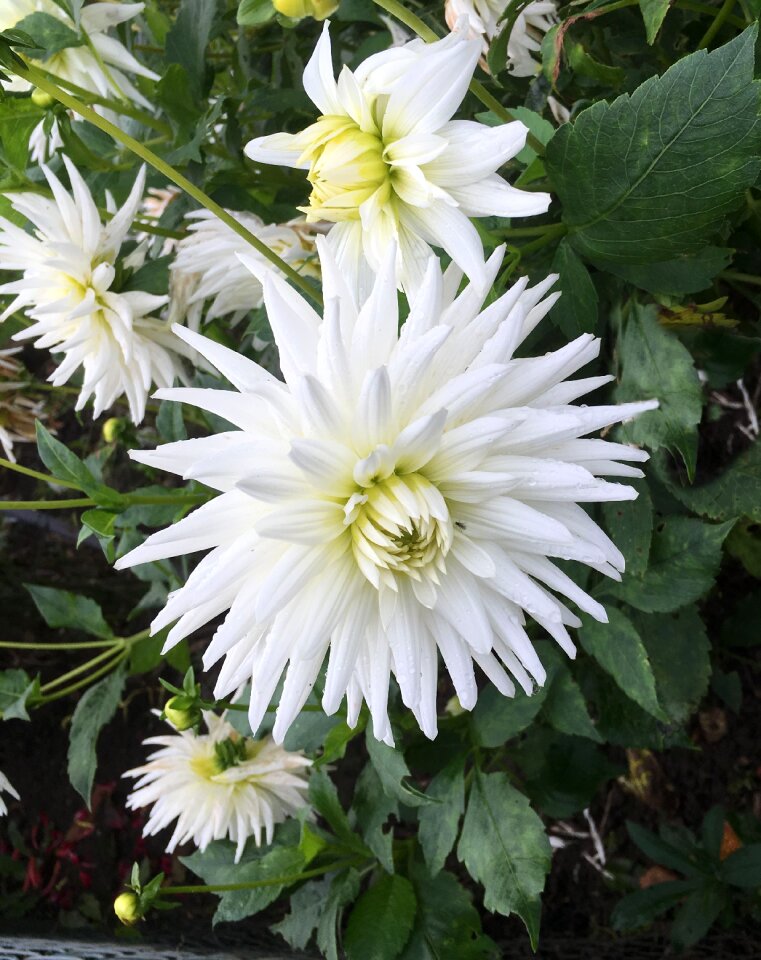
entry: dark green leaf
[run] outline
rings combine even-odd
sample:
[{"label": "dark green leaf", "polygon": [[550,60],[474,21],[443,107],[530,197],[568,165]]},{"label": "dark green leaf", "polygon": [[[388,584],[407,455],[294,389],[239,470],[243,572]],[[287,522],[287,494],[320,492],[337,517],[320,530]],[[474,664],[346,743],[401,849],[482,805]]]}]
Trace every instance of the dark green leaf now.
[{"label": "dark green leaf", "polygon": [[82,631],[103,639],[112,639],[113,631],[105,620],[100,606],[92,599],[54,588],[25,584],[38,610],[48,626],[55,628],[64,627]]},{"label": "dark green leaf", "polygon": [[735,886],[747,889],[755,889],[761,887],[761,842],[744,846],[730,854],[722,863],[722,875],[725,881]]},{"label": "dark green leaf", "polygon": [[434,776],[425,794],[438,802],[421,807],[418,813],[419,825],[419,839],[430,873],[435,876],[443,867],[446,859],[453,848],[457,837],[460,819],[464,811],[464,772],[462,758],[458,758]]},{"label": "dark green leaf", "polygon": [[589,54],[580,43],[571,43],[566,45],[565,52],[570,66],[574,72],[581,76],[590,78],[604,84],[616,87],[623,83],[625,79],[625,73],[622,68],[601,63]]},{"label": "dark green leaf", "polygon": [[671,930],[671,940],[676,946],[684,949],[695,944],[706,935],[721,911],[727,903],[726,891],[717,882],[707,882],[688,897],[676,912]]},{"label": "dark green leaf", "polygon": [[725,809],[719,805],[714,805],[705,816],[701,825],[701,837],[703,848],[712,860],[719,861],[724,832],[724,826],[726,815]]},{"label": "dark green leaf", "polygon": [[283,920],[272,926],[272,930],[284,937],[291,947],[302,950],[306,947],[318,925],[323,912],[326,897],[331,885],[331,880],[328,876],[307,883],[292,894],[290,900],[290,911]]},{"label": "dark green leaf", "polygon": [[[145,262],[140,268],[130,275],[122,287],[122,291],[139,291],[156,295],[163,295],[167,293],[169,278],[169,266],[172,256],[163,256]],[[178,403],[173,406],[180,406]]]},{"label": "dark green leaf", "polygon": [[598,295],[587,269],[566,238],[563,238],[558,246],[552,265],[553,272],[559,273],[562,295],[551,310],[550,316],[567,338],[572,339],[586,332],[593,333],[597,331],[598,323]]},{"label": "dark green leaf", "polygon": [[492,748],[500,746],[529,726],[542,707],[546,694],[546,688],[538,688],[531,696],[527,696],[521,688],[516,689],[515,697],[509,698],[499,692],[493,685],[489,685],[479,696],[477,704],[470,716],[470,724],[474,741],[479,745]]},{"label": "dark green leaf", "polygon": [[400,749],[395,749],[376,739],[369,729],[366,735],[366,744],[370,759],[379,777],[383,790],[388,797],[399,801],[408,806],[420,806],[430,802],[426,795],[403,781],[411,775]]},{"label": "dark green leaf", "polygon": [[681,902],[685,896],[695,890],[698,881],[668,881],[628,895],[619,902],[614,909],[611,918],[614,929],[623,932],[631,931],[650,924],[656,918]]},{"label": "dark green leaf", "polygon": [[124,687],[126,676],[124,668],[121,666],[86,691],[79,701],[73,714],[70,732],[68,755],[68,774],[70,782],[89,808],[91,791],[97,764],[96,750],[98,737],[101,730],[113,717],[118,706]]},{"label": "dark green leaf", "polygon": [[390,816],[398,814],[398,802],[388,797],[382,787],[380,779],[372,764],[368,763],[358,778],[352,806],[365,843],[371,849],[387,872],[394,873],[393,851],[393,827],[384,828]]},{"label": "dark green leaf", "polygon": [[271,20],[275,15],[275,10],[272,0],[241,0],[237,12],[237,21],[240,26],[256,26]]},{"label": "dark green leaf", "polygon": [[37,11],[25,17],[14,26],[31,38],[40,52],[35,51],[35,57],[44,62],[62,50],[73,47],[83,46],[85,42],[84,37],[72,30],[60,19],[48,13]]},{"label": "dark green leaf", "polygon": [[32,679],[23,669],[14,668],[0,672],[0,716],[4,720],[18,719],[29,720],[28,705],[29,699],[39,693],[39,678]]},{"label": "dark green leaf", "polygon": [[350,727],[342,720],[332,726],[325,738],[322,755],[318,759],[317,764],[331,763],[344,757],[349,742],[356,736],[361,733],[364,725],[362,719],[355,727]]},{"label": "dark green leaf", "polygon": [[340,928],[342,915],[345,907],[356,899],[360,888],[360,881],[359,876],[355,870],[349,870],[338,875],[333,878],[327,895],[323,903],[323,907],[317,930],[317,945],[327,960],[339,960],[337,937],[337,932]]},{"label": "dark green leaf", "polygon": [[710,245],[690,256],[684,256],[658,263],[634,264],[605,263],[605,267],[609,272],[650,293],[680,295],[699,292],[710,286],[714,278],[729,265],[733,253],[732,249],[720,248]]},{"label": "dark green leaf", "polygon": [[655,681],[647,651],[640,636],[631,621],[616,607],[608,606],[609,624],[602,624],[587,618],[578,635],[584,649],[609,673],[624,692],[644,709],[660,719],[663,713],[657,701]]},{"label": "dark green leaf", "polygon": [[718,231],[727,215],[741,203],[744,191],[755,182],[761,163],[761,126],[758,119],[759,93],[753,80],[756,31],[755,24],[729,43],[709,53],[702,49],[677,61],[662,77],[650,77],[631,95],[620,95],[611,105],[601,100],[579,114],[574,123],[562,125],[548,146],[545,162],[577,250],[597,260],[630,263],[661,261],[697,251]]},{"label": "dark green leaf", "polygon": [[639,0],[639,4],[642,14],[646,30],[647,44],[652,45],[655,41],[656,37],[670,6],[670,0]]},{"label": "dark green leaf", "polygon": [[653,863],[680,872],[688,878],[701,872],[701,863],[697,849],[683,845],[677,845],[632,822],[627,822],[627,830],[632,840],[637,846]]},{"label": "dark green leaf", "polygon": [[187,432],[183,421],[182,404],[171,401],[162,401],[156,419],[156,427],[162,439],[167,442],[174,442],[187,439]]},{"label": "dark green leaf", "polygon": [[565,734],[586,737],[598,743],[602,740],[589,713],[586,702],[580,689],[568,669],[557,670],[550,683],[540,717],[557,730]]},{"label": "dark green leaf", "polygon": [[218,0],[182,0],[175,22],[166,37],[166,58],[168,62],[180,64],[186,70],[190,91],[196,100],[200,98],[206,86],[208,69],[205,54],[218,13]]},{"label": "dark green leaf", "polygon": [[608,531],[614,541],[623,554],[626,562],[626,576],[640,576],[646,571],[651,542],[653,523],[653,508],[648,486],[643,480],[629,482],[638,492],[637,500],[630,501],[603,503],[603,513]]},{"label": "dark green leaf", "polygon": [[761,442],[757,440],[749,449],[741,454],[715,479],[707,483],[689,487],[681,487],[675,484],[669,484],[670,492],[693,511],[704,516],[717,520],[726,520],[737,517],[745,516],[757,522],[761,522],[761,497],[757,494],[761,484]]},{"label": "dark green leaf", "polygon": [[410,881],[399,875],[384,875],[359,898],[350,914],[344,940],[344,946],[349,960],[396,960],[410,936],[417,908],[415,893]]},{"label": "dark green leaf", "polygon": [[100,483],[83,462],[63,444],[52,436],[38,419],[35,424],[36,428],[38,452],[42,461],[53,476],[75,486],[98,501],[101,506],[117,506],[121,499],[116,492]]},{"label": "dark green leaf", "polygon": [[309,781],[309,799],[316,812],[320,814],[328,824],[337,838],[347,845],[363,849],[363,845],[350,826],[348,818],[340,803],[336,789],[327,772],[323,767],[312,771]]},{"label": "dark green leaf", "polygon": [[504,773],[485,774],[477,770],[472,785],[457,853],[472,877],[484,887],[484,905],[486,909],[506,915],[517,913],[524,922],[534,950],[538,941],[540,909],[540,897],[550,865],[550,846],[540,819],[530,807],[527,799],[513,787]]}]

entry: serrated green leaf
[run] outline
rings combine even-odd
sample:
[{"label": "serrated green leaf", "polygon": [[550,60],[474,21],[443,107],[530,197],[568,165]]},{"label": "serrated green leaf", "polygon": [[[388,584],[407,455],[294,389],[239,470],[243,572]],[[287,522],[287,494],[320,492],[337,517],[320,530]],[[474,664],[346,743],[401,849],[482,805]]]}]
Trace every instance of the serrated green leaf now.
[{"label": "serrated green leaf", "polygon": [[501,746],[507,741],[528,727],[540,710],[546,695],[546,688],[539,688],[529,697],[521,688],[516,689],[515,697],[506,697],[491,684],[479,696],[477,704],[470,716],[469,720],[473,738],[478,745],[493,748]]},{"label": "serrated green leaf", "polygon": [[645,612],[671,612],[696,601],[708,591],[713,584],[721,559],[722,545],[735,521],[718,524],[709,523],[693,518],[671,516],[664,519],[654,532],[647,571],[640,577],[625,576],[621,583],[606,586],[606,592]]},{"label": "serrated green leaf", "polygon": [[176,19],[166,38],[165,50],[167,62],[180,64],[186,70],[190,90],[195,100],[199,100],[207,83],[209,70],[205,54],[219,11],[218,0],[182,0]]},{"label": "serrated green leaf", "polygon": [[100,606],[92,599],[58,589],[28,584],[24,584],[25,588],[30,594],[39,612],[47,624],[51,628],[65,627],[85,632],[103,639],[111,639],[114,634],[104,617]]},{"label": "serrated green leaf", "polygon": [[39,679],[30,677],[23,669],[14,668],[0,672],[0,716],[4,720],[19,719],[26,720],[30,719],[27,707],[29,699],[39,693]]},{"label": "serrated green leaf", "polygon": [[15,29],[25,34],[33,40],[36,48],[34,56],[44,62],[61,51],[68,48],[83,46],[85,42],[84,37],[72,30],[60,19],[48,13],[37,11],[26,16],[15,25]]},{"label": "serrated green leaf", "polygon": [[689,256],[683,256],[659,263],[639,264],[623,264],[606,262],[604,266],[607,271],[648,292],[658,294],[680,295],[699,292],[709,287],[716,276],[728,267],[734,250],[709,245]]},{"label": "serrated green leaf", "polygon": [[584,333],[595,333],[598,327],[598,295],[587,269],[566,238],[563,238],[558,246],[552,265],[552,271],[560,274],[561,296],[552,308],[550,317],[568,338],[572,339]]},{"label": "serrated green leaf", "polygon": [[645,26],[647,43],[651,45],[653,44],[671,4],[669,0],[639,0],[639,4]]},{"label": "serrated green leaf", "polygon": [[646,571],[651,544],[653,524],[653,510],[651,497],[646,482],[641,479],[628,482],[639,493],[634,501],[610,502],[602,504],[605,524],[611,537],[624,556],[626,564],[625,576],[640,576]]},{"label": "serrated green leaf", "polygon": [[332,880],[327,896],[324,901],[322,911],[317,929],[317,945],[327,960],[339,960],[337,934],[341,924],[341,920],[345,907],[357,898],[360,887],[360,879],[358,873],[352,869],[335,876]]},{"label": "serrated green leaf", "polygon": [[648,79],[631,95],[623,94],[610,105],[601,100],[579,114],[573,124],[564,124],[549,143],[545,162],[575,248],[590,258],[623,263],[644,263],[661,261],[698,251],[715,235],[727,215],[742,202],[744,191],[755,183],[761,163],[761,132],[758,85],[753,80],[757,28],[755,24],[726,45],[707,53],[703,49],[680,59],[662,76]]},{"label": "serrated green leaf", "polygon": [[331,879],[327,876],[305,884],[290,896],[290,912],[278,923],[273,925],[271,929],[282,936],[294,949],[302,950],[306,947],[319,924],[324,907],[325,900],[331,885]]},{"label": "serrated green leaf", "polygon": [[383,876],[360,897],[349,916],[344,942],[344,946],[349,960],[396,960],[410,936],[417,908],[415,893],[409,880],[397,874]]},{"label": "serrated green leaf", "polygon": [[555,729],[565,734],[584,737],[600,743],[602,739],[589,713],[583,694],[568,669],[561,669],[551,680],[540,717]]},{"label": "serrated green leaf", "polygon": [[63,444],[52,436],[38,419],[35,424],[38,452],[42,461],[53,476],[73,485],[95,499],[101,506],[118,506],[122,500],[119,494],[100,483],[83,462]]},{"label": "serrated green leaf", "polygon": [[426,795],[404,781],[411,775],[400,750],[395,749],[376,739],[371,730],[366,732],[366,745],[370,759],[378,775],[383,790],[388,797],[399,801],[408,806],[420,806],[430,802]]},{"label": "serrated green leaf", "polygon": [[418,813],[419,825],[419,840],[430,873],[435,876],[443,867],[447,857],[454,847],[458,832],[460,819],[464,811],[464,766],[461,758],[457,758],[435,776],[429,785],[425,794],[437,802],[420,808]]},{"label": "serrated green leaf", "polygon": [[757,440],[750,448],[741,454],[717,477],[708,483],[682,487],[665,477],[665,471],[661,469],[661,475],[667,480],[669,491],[692,511],[715,520],[724,520],[744,516],[761,523],[761,497],[757,494],[761,484],[761,441]]},{"label": "serrated green leaf", "polygon": [[629,619],[616,607],[608,606],[609,623],[604,625],[587,617],[578,635],[585,651],[596,659],[602,668],[611,675],[618,685],[629,697],[654,716],[663,719],[663,712],[657,701],[655,680],[646,649],[639,634]]},{"label": "serrated green leaf", "polygon": [[393,828],[384,829],[390,816],[398,814],[398,802],[387,795],[383,789],[378,775],[372,764],[368,762],[357,780],[352,806],[365,843],[370,848],[386,871],[390,873],[394,873],[393,850]]},{"label": "serrated green leaf", "polygon": [[690,476],[694,473],[697,444],[696,428],[701,419],[703,396],[701,384],[691,356],[679,340],[657,322],[655,307],[632,304],[619,345],[619,356],[622,372],[616,398],[619,402],[647,399],[658,399],[660,408],[648,412],[622,427],[620,432],[627,441],[653,449],[666,448],[681,455]]},{"label": "serrated green leaf", "polygon": [[351,828],[348,817],[339,800],[336,788],[325,769],[321,768],[312,771],[309,781],[309,799],[316,812],[320,814],[328,824],[337,838],[347,845],[361,850],[365,849],[359,838]]},{"label": "serrated green leaf", "polygon": [[124,667],[120,666],[85,692],[77,705],[72,718],[67,759],[69,780],[89,808],[91,792],[97,764],[97,756],[96,752],[98,736],[101,730],[112,718],[116,711],[123,691],[126,678]]},{"label": "serrated green leaf", "polygon": [[484,887],[484,907],[507,916],[515,912],[522,918],[530,937],[532,946],[536,950],[539,931],[540,897],[550,865],[551,849],[540,819],[531,809],[527,798],[513,787],[504,773],[485,774],[477,770],[472,785],[457,853],[472,877]]}]

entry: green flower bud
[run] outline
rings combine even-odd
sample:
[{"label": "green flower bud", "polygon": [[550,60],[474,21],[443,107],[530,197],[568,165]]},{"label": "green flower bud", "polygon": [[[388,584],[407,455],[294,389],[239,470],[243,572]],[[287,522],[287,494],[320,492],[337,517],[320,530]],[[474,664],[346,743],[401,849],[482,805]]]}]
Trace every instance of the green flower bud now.
[{"label": "green flower bud", "polygon": [[114,443],[117,439],[120,432],[120,428],[121,424],[119,418],[113,417],[104,422],[102,429],[102,434],[103,440],[107,443]]},{"label": "green flower bud", "polygon": [[140,899],[136,893],[129,891],[121,894],[115,899],[113,907],[117,917],[124,925],[131,926],[137,923],[143,916],[140,904]]},{"label": "green flower bud", "polygon": [[310,16],[317,20],[322,20],[331,15],[339,7],[339,0],[273,0],[273,4],[276,11],[293,19],[299,19]]},{"label": "green flower bud", "polygon": [[54,97],[39,88],[35,88],[31,95],[32,102],[37,106],[43,108],[49,108],[56,102]]},{"label": "green flower bud", "polygon": [[196,707],[189,703],[189,698],[179,695],[171,698],[166,704],[164,708],[164,714],[167,720],[179,731],[183,731],[191,728],[199,722],[201,717],[200,710]]}]

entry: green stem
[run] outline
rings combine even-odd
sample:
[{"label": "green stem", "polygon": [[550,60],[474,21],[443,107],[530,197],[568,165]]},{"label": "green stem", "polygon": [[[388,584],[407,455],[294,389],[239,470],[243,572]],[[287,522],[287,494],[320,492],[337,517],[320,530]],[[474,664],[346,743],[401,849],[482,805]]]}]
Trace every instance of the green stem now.
[{"label": "green stem", "polygon": [[77,508],[95,506],[95,501],[90,498],[75,499],[52,501],[47,500],[19,501],[8,501],[4,500],[0,501],[0,511],[15,510],[33,510],[73,509]]},{"label": "green stem", "polygon": [[757,286],[761,286],[761,276],[732,271],[724,271],[719,274],[719,278],[741,282]]},{"label": "green stem", "polygon": [[204,893],[218,893],[234,891],[255,889],[268,886],[286,886],[309,878],[344,869],[364,862],[366,858],[355,858],[339,861],[296,874],[247,882],[224,884],[173,886],[161,888],[158,896]]},{"label": "green stem", "polygon": [[34,702],[37,704],[47,703],[60,699],[88,685],[114,669],[127,657],[127,650],[121,650],[117,656],[111,661],[105,664],[92,674],[67,687],[41,699]]},{"label": "green stem", "polygon": [[115,648],[123,649],[123,642],[119,641],[114,641],[111,646],[98,655],[78,666],[43,685],[40,689],[40,693],[43,697],[51,690],[88,671],[113,655]]},{"label": "green stem", "polygon": [[16,73],[28,80],[103,131],[161,173],[216,216],[239,236],[252,246],[267,260],[276,267],[318,304],[322,303],[322,296],[312,285],[203,191],[163,159],[90,108],[47,79],[43,73],[27,62],[23,68],[16,66]]},{"label": "green stem", "polygon": [[540,236],[551,232],[556,233],[558,227],[563,226],[565,231],[564,225],[556,223],[536,226],[515,228],[506,228],[498,231],[500,236],[511,237],[525,237]]},{"label": "green stem", "polygon": [[567,233],[567,228],[565,224],[552,224],[552,229],[546,231],[535,240],[519,248],[522,259],[526,255],[544,247],[555,240],[563,236]]},{"label": "green stem", "polygon": [[18,473],[41,480],[52,485],[78,490],[82,489],[76,485],[70,482],[58,479],[50,475],[25,467],[0,457],[0,466]]},{"label": "green stem", "polygon": [[[716,16],[716,8],[707,4],[701,3],[696,0],[675,0],[674,7],[699,13],[710,16]],[[748,25],[739,17],[733,15],[725,17],[725,22],[737,27],[743,29]]]},{"label": "green stem", "polygon": [[726,21],[733,9],[735,4],[735,0],[724,0],[724,2],[719,10],[716,14],[713,21],[708,28],[699,44],[697,49],[703,49],[707,48]]},{"label": "green stem", "polygon": [[113,640],[77,642],[70,643],[62,642],[52,643],[18,642],[0,641],[0,648],[16,649],[55,650],[74,650],[110,647],[115,645]]},{"label": "green stem", "polygon": [[[373,0],[373,2],[411,29],[421,38],[429,43],[442,39],[416,15],[397,0]],[[487,91],[479,81],[473,79],[469,86],[470,91],[489,109],[505,122],[511,122],[518,119]],[[529,132],[526,142],[539,156],[544,154],[544,145]]]}]

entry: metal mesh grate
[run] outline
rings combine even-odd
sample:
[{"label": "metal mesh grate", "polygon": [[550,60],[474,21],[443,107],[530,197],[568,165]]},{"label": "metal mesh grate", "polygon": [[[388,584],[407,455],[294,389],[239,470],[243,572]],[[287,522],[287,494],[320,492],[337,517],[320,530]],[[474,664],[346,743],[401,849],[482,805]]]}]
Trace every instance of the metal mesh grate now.
[{"label": "metal mesh grate", "polygon": [[[242,960],[243,954],[229,952],[225,949],[215,952],[197,952],[188,948],[149,945],[141,943],[122,943],[45,938],[14,937],[6,938],[0,936],[0,960]],[[286,954],[253,954],[246,950],[246,960],[290,960]]]}]

